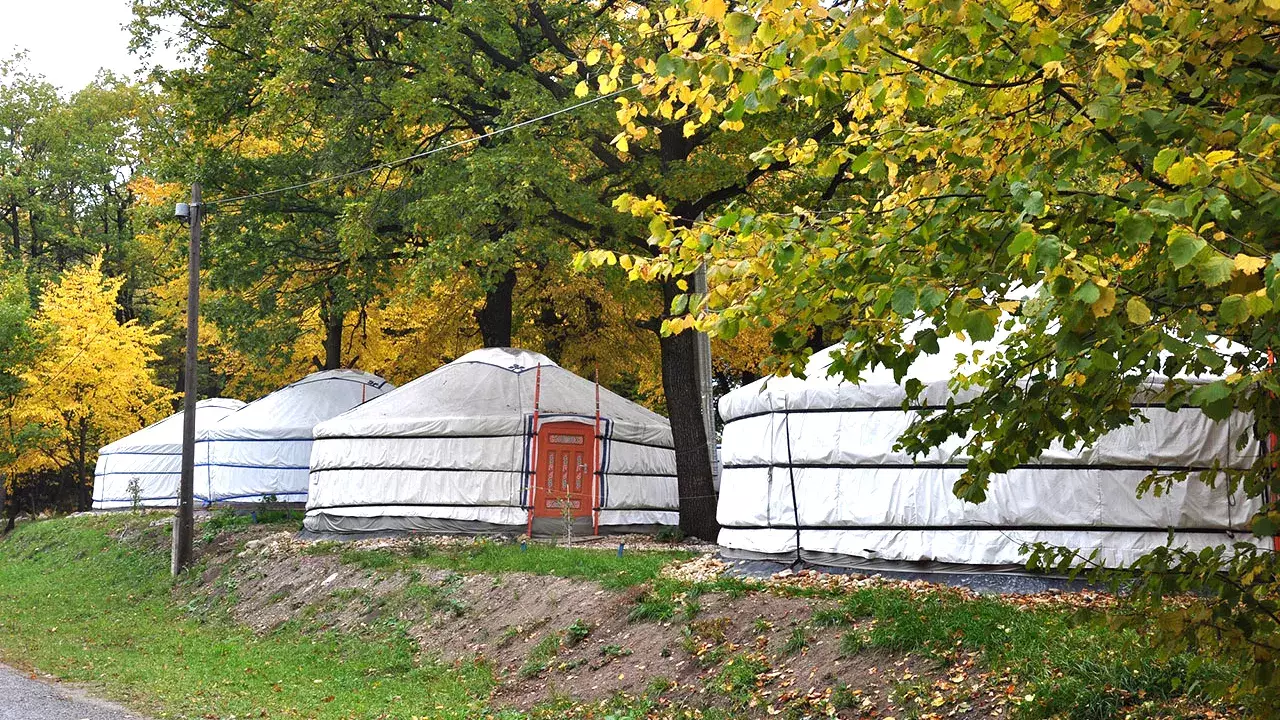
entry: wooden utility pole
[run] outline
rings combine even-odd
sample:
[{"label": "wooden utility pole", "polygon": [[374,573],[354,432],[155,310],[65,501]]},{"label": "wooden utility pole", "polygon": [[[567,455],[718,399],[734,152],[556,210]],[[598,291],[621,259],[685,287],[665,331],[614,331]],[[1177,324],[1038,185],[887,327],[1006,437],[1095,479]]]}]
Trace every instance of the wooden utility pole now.
[{"label": "wooden utility pole", "polygon": [[194,474],[197,389],[197,361],[201,224],[203,213],[201,187],[198,182],[193,184],[188,214],[190,230],[186,352],[184,374],[184,404],[182,458],[178,508],[173,527],[172,572],[177,577],[192,561],[194,522]]}]

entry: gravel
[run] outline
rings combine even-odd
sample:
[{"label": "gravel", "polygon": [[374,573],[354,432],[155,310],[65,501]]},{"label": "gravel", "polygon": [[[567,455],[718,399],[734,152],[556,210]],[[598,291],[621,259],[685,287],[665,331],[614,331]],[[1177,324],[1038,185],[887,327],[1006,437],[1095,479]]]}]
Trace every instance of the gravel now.
[{"label": "gravel", "polygon": [[50,683],[9,667],[0,665],[0,720],[147,720],[142,717],[113,704],[90,697],[80,690],[71,686]]}]

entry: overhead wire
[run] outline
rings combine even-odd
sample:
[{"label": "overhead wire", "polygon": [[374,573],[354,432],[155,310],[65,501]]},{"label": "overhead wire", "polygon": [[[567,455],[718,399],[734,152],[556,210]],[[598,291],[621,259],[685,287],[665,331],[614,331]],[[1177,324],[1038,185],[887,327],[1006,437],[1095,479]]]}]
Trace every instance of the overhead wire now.
[{"label": "overhead wire", "polygon": [[392,169],[429,156],[475,143],[550,119],[623,94],[638,88],[639,84],[633,84],[626,87],[507,126],[394,160],[382,162],[355,170],[278,188],[226,198],[207,200],[204,203],[206,207],[229,204],[267,197],[335,182],[369,173],[387,169]]}]

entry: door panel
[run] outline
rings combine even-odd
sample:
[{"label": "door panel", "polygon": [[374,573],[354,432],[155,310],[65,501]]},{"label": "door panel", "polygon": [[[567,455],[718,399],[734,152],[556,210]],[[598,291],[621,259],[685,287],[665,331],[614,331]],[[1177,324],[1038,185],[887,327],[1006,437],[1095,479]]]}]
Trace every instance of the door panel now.
[{"label": "door panel", "polygon": [[534,516],[561,517],[567,504],[573,517],[590,516],[592,511],[592,489],[596,470],[592,450],[594,439],[594,427],[570,421],[544,424],[539,431],[539,463],[535,470]]}]

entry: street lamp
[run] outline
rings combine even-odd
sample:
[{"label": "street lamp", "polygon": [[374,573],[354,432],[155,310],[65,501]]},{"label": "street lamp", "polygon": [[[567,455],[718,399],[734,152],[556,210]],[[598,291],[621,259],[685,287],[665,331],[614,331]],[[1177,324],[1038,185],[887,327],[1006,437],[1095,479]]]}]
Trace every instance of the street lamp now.
[{"label": "street lamp", "polygon": [[194,454],[197,394],[197,349],[199,305],[199,278],[201,225],[205,209],[202,202],[201,187],[198,182],[193,184],[190,203],[177,203],[174,216],[190,227],[186,352],[184,370],[184,408],[181,473],[177,514],[174,521],[171,571],[175,577],[189,565],[192,559],[194,524]]}]

